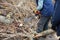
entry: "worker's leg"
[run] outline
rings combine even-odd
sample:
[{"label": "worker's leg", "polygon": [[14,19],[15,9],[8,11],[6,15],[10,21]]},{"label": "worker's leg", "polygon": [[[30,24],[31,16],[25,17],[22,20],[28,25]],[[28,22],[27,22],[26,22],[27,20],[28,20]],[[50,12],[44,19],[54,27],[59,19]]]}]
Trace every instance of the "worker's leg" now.
[{"label": "worker's leg", "polygon": [[47,24],[48,26],[48,22],[50,18],[51,17],[48,17],[42,16],[39,21],[37,25],[38,25],[37,31],[38,33],[43,31],[44,27],[46,30],[48,28]]},{"label": "worker's leg", "polygon": [[47,20],[44,26],[43,30],[47,30],[48,28],[48,24],[51,17],[47,17]]},{"label": "worker's leg", "polygon": [[56,0],[55,7],[55,12],[53,13],[52,20],[52,29],[56,31],[56,26],[59,24],[60,20],[60,0]]}]

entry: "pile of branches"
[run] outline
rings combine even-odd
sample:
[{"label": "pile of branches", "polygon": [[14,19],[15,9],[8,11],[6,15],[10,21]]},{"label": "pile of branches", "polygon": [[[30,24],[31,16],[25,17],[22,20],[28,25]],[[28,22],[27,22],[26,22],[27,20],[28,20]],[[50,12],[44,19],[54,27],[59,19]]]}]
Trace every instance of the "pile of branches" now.
[{"label": "pile of branches", "polygon": [[36,18],[33,12],[33,8],[36,8],[35,0],[0,0],[0,40],[33,40],[33,36],[32,38],[33,34],[36,34],[36,29],[38,21],[38,18]]}]

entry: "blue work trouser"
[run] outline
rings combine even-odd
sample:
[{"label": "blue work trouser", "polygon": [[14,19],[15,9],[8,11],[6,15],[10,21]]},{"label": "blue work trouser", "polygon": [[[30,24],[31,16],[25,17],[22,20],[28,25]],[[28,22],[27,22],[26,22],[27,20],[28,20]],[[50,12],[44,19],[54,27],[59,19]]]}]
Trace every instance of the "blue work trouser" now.
[{"label": "blue work trouser", "polygon": [[52,18],[52,28],[57,32],[57,36],[60,36],[60,0],[56,0],[55,7],[55,11]]},{"label": "blue work trouser", "polygon": [[39,33],[43,31],[48,29],[48,23],[50,19],[50,15],[49,17],[43,16],[42,15],[37,25],[38,26],[36,31]]}]

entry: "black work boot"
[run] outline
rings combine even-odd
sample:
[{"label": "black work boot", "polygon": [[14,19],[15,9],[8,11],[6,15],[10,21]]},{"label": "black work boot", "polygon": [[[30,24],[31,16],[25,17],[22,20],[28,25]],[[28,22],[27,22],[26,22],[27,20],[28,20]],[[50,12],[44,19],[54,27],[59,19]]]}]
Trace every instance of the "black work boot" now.
[{"label": "black work boot", "polygon": [[58,39],[60,40],[60,38]]},{"label": "black work boot", "polygon": [[52,30],[56,31],[56,27],[52,26],[51,29],[54,29]]}]

